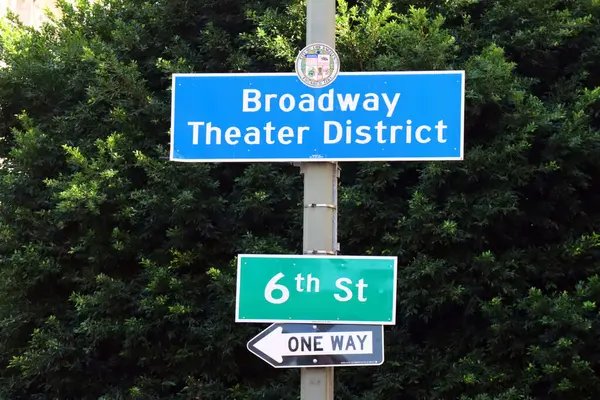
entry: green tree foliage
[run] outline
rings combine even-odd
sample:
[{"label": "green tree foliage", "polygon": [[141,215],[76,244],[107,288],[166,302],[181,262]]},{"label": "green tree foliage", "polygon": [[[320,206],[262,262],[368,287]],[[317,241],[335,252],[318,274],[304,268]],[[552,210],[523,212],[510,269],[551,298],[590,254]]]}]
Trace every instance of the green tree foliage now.
[{"label": "green tree foliage", "polygon": [[[2,163],[0,182],[0,399],[297,399],[298,371],[275,371],[246,351],[245,342],[263,327],[234,323],[235,255],[240,252],[296,253],[301,247],[302,179],[296,167],[269,164],[183,165],[167,161],[171,72],[289,71],[297,51],[304,45],[304,2],[212,0],[104,0],[91,5],[82,0],[74,6],[60,2],[64,17],[36,32],[11,19],[3,22],[0,46],[0,122]],[[600,396],[598,329],[600,296],[600,191],[594,183],[600,180],[600,6],[596,0],[402,0],[390,1],[338,1],[337,44],[344,70],[397,70],[462,69],[467,71],[466,159],[461,162],[343,164],[340,192],[340,238],[343,254],[386,254],[399,256],[398,325],[386,329],[386,364],[377,368],[346,368],[336,370],[336,393],[342,399],[459,399],[463,400],[596,399]]]}]

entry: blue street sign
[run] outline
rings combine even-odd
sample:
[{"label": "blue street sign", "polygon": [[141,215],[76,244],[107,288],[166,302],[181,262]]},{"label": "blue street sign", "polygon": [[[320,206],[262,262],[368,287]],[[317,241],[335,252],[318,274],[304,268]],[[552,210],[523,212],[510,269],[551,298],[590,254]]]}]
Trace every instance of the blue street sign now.
[{"label": "blue street sign", "polygon": [[184,74],[173,74],[171,145],[170,160],[186,162],[276,162],[341,161],[404,161],[463,160],[464,100],[465,71],[423,71],[419,72],[341,72],[334,82],[325,88],[311,88],[303,84],[294,73]]}]

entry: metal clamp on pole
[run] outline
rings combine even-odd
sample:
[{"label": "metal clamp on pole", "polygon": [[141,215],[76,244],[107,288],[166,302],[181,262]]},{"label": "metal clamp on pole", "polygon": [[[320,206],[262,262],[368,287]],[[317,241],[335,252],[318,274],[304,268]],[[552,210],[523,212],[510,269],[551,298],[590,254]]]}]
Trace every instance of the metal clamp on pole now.
[{"label": "metal clamp on pole", "polygon": [[[300,167],[300,173],[302,174],[304,172],[302,166],[303,163],[299,162],[291,162],[290,164],[295,167]],[[323,163],[327,163],[334,164],[334,165],[338,162],[334,161],[323,161]]]},{"label": "metal clamp on pole", "polygon": [[307,250],[309,251],[305,251],[304,254],[321,255],[336,255],[336,252],[332,251],[322,250]]},{"label": "metal clamp on pole", "polygon": [[336,207],[334,204],[316,203],[308,203],[310,204],[305,204],[304,208],[323,208],[336,209]]}]

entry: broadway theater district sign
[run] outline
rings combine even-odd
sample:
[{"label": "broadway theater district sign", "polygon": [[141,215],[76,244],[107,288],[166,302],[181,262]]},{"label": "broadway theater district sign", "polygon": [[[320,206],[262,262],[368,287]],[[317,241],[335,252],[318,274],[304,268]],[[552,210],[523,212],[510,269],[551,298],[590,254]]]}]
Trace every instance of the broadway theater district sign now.
[{"label": "broadway theater district sign", "polygon": [[396,161],[463,160],[464,71],[420,71],[416,72],[342,72],[329,86],[322,88],[309,88],[293,73],[215,74],[173,74],[171,160],[183,162],[273,162],[328,161]]}]

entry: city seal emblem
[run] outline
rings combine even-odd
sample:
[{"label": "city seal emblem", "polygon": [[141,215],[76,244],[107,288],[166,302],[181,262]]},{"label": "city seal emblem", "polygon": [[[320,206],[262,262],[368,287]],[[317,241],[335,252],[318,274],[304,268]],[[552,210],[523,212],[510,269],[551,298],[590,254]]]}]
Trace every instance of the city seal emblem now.
[{"label": "city seal emblem", "polygon": [[332,83],[336,78],[340,69],[340,62],[339,57],[333,48],[325,44],[319,43],[315,43],[305,47],[299,53],[296,59],[295,67],[296,73],[300,80],[306,85],[310,87],[317,88],[325,87]]}]

